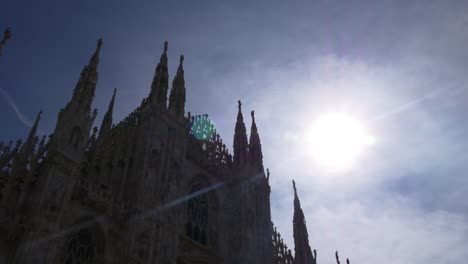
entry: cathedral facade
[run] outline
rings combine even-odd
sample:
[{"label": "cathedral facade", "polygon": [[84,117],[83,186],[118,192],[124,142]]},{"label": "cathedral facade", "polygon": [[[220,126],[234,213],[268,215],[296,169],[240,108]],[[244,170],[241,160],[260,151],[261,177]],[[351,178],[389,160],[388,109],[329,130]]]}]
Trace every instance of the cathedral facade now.
[{"label": "cathedral facade", "polygon": [[[232,156],[206,115],[193,116],[185,111],[186,91],[182,55],[169,92],[167,41],[155,72],[149,94],[136,109],[120,122],[114,125],[112,117],[116,93],[115,89],[99,129],[92,127],[98,111],[91,108],[98,79],[99,52],[103,43],[99,40],[96,49],[89,62],[82,70],[70,101],[60,110],[55,128],[51,136],[39,138],[36,134],[41,114],[40,112],[26,140],[0,145],[0,263],[110,263],[213,264],[217,263],[234,264],[290,264],[296,261],[271,222],[269,173],[263,166],[262,149],[253,111],[249,139],[239,100]],[[308,244],[303,215],[297,215],[299,232],[296,236],[296,213],[294,238],[301,244],[298,264],[316,262]]]}]

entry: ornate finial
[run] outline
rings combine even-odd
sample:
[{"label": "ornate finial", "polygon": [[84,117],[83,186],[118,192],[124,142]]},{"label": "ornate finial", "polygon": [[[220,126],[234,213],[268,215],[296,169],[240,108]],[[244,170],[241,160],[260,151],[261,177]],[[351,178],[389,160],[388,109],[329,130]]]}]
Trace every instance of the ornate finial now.
[{"label": "ornate finial", "polygon": [[347,258],[346,261],[347,264],[350,264],[349,258]]},{"label": "ornate finial", "polygon": [[182,65],[184,60],[184,55],[182,55],[184,54],[180,55],[180,65]]},{"label": "ornate finial", "polygon": [[168,53],[167,52],[168,46],[168,41],[165,41],[164,44],[164,54]]},{"label": "ornate finial", "polygon": [[240,100],[238,100],[238,106],[239,111],[240,113],[241,109],[242,104]]},{"label": "ornate finial", "polygon": [[101,48],[103,40],[102,42],[102,38],[100,38],[98,39],[97,48],[100,49]]},{"label": "ornate finial", "polygon": [[254,110],[252,110],[251,113],[252,120],[255,121],[255,120],[254,117],[255,119],[254,114]]},{"label": "ornate finial", "polygon": [[11,29],[9,26],[4,32],[3,40],[2,41],[3,43],[7,41],[6,40],[10,39],[12,35],[11,30]]},{"label": "ornate finial", "polygon": [[3,38],[0,42],[0,56],[2,53],[2,48],[4,44],[5,46],[5,42],[6,43],[9,38],[10,40],[12,33],[11,35],[11,31],[9,27],[5,30],[3,37]]},{"label": "ornate finial", "polygon": [[293,180],[292,180],[294,192],[296,194],[297,193],[295,181]]}]

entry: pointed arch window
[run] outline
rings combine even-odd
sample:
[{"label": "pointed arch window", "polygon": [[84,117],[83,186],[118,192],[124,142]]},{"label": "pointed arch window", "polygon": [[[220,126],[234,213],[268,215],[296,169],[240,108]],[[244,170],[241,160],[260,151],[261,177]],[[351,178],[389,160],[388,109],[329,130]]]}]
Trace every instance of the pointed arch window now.
[{"label": "pointed arch window", "polygon": [[205,194],[200,194],[201,186],[197,185],[192,188],[190,195],[193,196],[188,202],[185,228],[186,230],[186,235],[193,240],[202,244],[205,245],[207,244],[207,233],[208,205],[207,198]]}]

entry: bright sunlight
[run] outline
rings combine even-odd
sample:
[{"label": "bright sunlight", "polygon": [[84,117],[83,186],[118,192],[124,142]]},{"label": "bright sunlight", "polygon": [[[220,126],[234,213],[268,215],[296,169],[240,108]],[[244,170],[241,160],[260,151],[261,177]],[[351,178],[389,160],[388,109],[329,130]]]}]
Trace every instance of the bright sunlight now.
[{"label": "bright sunlight", "polygon": [[337,112],[333,112],[320,117],[313,123],[308,136],[310,144],[308,147],[316,162],[328,170],[335,171],[342,171],[350,169],[364,149],[375,142],[375,138],[368,134],[363,124],[357,119],[344,113]]}]

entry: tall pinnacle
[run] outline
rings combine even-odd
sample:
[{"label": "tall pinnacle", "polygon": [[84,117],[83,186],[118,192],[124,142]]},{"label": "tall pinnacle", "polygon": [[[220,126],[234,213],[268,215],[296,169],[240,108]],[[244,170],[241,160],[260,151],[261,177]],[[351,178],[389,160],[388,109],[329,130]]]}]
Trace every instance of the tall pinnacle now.
[{"label": "tall pinnacle", "polygon": [[164,44],[164,49],[159,62],[155,70],[155,75],[152,82],[150,96],[151,103],[158,106],[162,109],[166,109],[167,100],[168,82],[169,77],[168,72],[168,60],[167,55],[168,43],[167,40]]},{"label": "tall pinnacle", "polygon": [[98,77],[97,69],[99,62],[99,56],[102,45],[102,39],[100,38],[97,43],[96,49],[89,62],[83,69],[81,73],[80,78],[77,83],[75,87],[72,99],[67,107],[69,107],[70,104],[77,108],[76,111],[88,113],[90,112],[92,102],[94,98]]},{"label": "tall pinnacle", "polygon": [[249,159],[251,163],[255,168],[257,172],[263,172],[263,158],[261,146],[260,139],[255,121],[254,111],[251,111],[252,122],[251,129],[249,144]]},{"label": "tall pinnacle", "polygon": [[296,186],[293,179],[294,199],[294,206],[293,229],[295,249],[295,264],[316,264],[316,256],[312,255],[311,249],[309,245],[307,227],[306,228],[305,218],[302,210],[300,204],[299,198],[298,198]]},{"label": "tall pinnacle", "polygon": [[37,115],[34,123],[26,140],[21,150],[21,156],[26,159],[30,156],[33,151],[35,146],[35,138],[37,131],[38,126],[42,113],[42,109]]},{"label": "tall pinnacle", "polygon": [[185,87],[184,72],[183,65],[184,57],[182,54],[180,57],[180,62],[177,71],[176,75],[173,81],[172,86],[169,103],[169,110],[175,113],[177,117],[183,117],[185,113],[186,88]]},{"label": "tall pinnacle", "polygon": [[113,118],[113,111],[115,98],[117,89],[115,88],[107,111],[105,115],[104,115],[99,134],[101,136],[109,132],[112,126]]},{"label": "tall pinnacle", "polygon": [[233,162],[235,166],[239,167],[245,164],[247,160],[248,156],[248,147],[246,129],[243,119],[241,108],[241,102],[239,99],[238,104],[238,111],[237,120],[235,128],[234,141],[234,153]]}]

